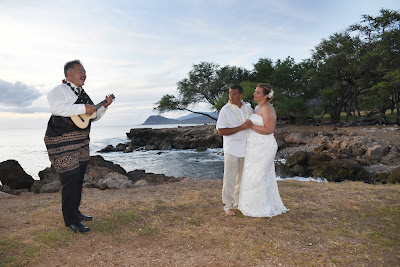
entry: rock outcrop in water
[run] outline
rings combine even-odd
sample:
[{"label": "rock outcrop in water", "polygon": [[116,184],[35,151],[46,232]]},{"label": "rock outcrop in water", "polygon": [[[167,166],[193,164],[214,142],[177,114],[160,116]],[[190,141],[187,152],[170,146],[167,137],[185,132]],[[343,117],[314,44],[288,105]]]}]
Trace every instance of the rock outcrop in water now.
[{"label": "rock outcrop in water", "polygon": [[115,147],[110,145],[98,152],[109,152],[122,151],[126,153],[141,149],[148,150],[160,150],[183,149],[193,149],[204,150],[208,148],[222,148],[222,137],[220,137],[214,125],[202,125],[200,126],[189,126],[173,128],[163,128],[159,129],[145,128],[137,128],[131,129],[127,136],[131,141],[124,144],[120,144]]}]

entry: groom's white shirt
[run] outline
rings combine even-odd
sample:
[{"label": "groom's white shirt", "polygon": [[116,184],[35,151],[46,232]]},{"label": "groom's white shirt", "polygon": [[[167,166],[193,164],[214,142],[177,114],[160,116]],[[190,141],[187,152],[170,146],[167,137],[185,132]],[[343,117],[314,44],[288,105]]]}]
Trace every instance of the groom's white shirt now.
[{"label": "groom's white shirt", "polygon": [[[241,101],[242,105],[240,109],[236,104],[231,106],[236,110],[236,114],[228,103],[220,111],[216,126],[217,129],[229,128],[233,128],[238,127],[243,124],[243,122],[247,120],[245,108],[249,117],[252,114],[253,110],[249,105]],[[223,145],[224,153],[228,153],[237,157],[245,157],[245,149],[248,131],[249,130],[244,130],[228,136],[223,136]],[[239,120],[238,116],[241,116],[242,122]]]}]

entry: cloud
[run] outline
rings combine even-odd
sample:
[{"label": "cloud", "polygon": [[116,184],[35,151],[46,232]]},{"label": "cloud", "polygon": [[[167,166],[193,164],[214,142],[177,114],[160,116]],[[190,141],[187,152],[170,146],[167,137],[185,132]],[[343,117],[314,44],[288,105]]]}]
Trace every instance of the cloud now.
[{"label": "cloud", "polygon": [[0,99],[0,104],[8,106],[21,107],[26,107],[32,105],[32,102],[37,99],[42,95],[35,87],[27,85],[21,82],[15,82],[14,84],[0,79],[0,92],[2,92],[2,96]]}]

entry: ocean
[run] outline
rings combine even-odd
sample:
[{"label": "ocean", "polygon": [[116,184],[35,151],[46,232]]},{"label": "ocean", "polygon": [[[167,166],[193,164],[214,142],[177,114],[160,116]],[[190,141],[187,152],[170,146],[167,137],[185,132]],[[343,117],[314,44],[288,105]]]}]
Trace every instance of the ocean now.
[{"label": "ocean", "polygon": [[[90,137],[91,139],[90,145],[91,155],[101,155],[103,158],[121,166],[128,172],[138,169],[157,174],[163,174],[174,177],[200,177],[208,179],[222,179],[223,175],[223,151],[221,148],[217,149],[208,149],[205,151],[199,152],[195,150],[147,151],[136,151],[129,153],[117,152],[101,153],[97,152],[108,145],[115,146],[120,143],[125,143],[130,141],[125,135],[133,128],[170,128],[179,126],[174,124],[162,125],[112,126],[97,126],[93,123]],[[12,159],[17,160],[27,174],[31,175],[35,180],[39,180],[38,172],[50,166],[50,162],[48,158],[46,148],[43,140],[45,129],[36,129],[32,128],[20,129],[6,129],[0,129],[0,162]],[[320,180],[302,177],[289,178],[303,181]],[[279,180],[288,179],[284,177],[277,177]]]},{"label": "ocean", "polygon": [[[154,173],[177,177],[183,176],[188,177],[201,177],[209,179],[221,179],[223,172],[223,153],[222,149],[211,149],[201,152],[194,150],[148,151],[136,151],[129,153],[118,152],[100,153],[98,151],[110,144],[114,146],[120,143],[125,143],[130,141],[126,135],[132,128],[170,128],[179,126],[174,124],[162,125],[142,125],[125,127],[125,126],[110,127],[106,126],[97,126],[93,123],[90,138],[91,140],[90,145],[91,155],[101,155],[103,158],[121,166],[128,172],[134,170],[139,169]],[[37,173],[50,165],[45,145],[43,140],[45,129],[36,129],[32,128],[20,129],[6,129],[0,129],[0,162],[11,159],[17,160],[27,174],[31,175],[36,180],[40,179]]]}]

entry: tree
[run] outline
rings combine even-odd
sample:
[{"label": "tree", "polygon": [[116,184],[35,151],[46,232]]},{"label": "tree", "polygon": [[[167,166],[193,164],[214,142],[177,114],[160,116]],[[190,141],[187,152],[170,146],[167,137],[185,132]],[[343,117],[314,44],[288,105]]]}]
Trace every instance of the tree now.
[{"label": "tree", "polygon": [[250,81],[266,82],[270,81],[272,75],[274,71],[273,61],[269,58],[260,58],[257,63],[253,65],[254,69],[251,74]]},{"label": "tree", "polygon": [[308,93],[308,88],[303,79],[306,74],[308,66],[303,63],[297,64],[294,60],[294,58],[288,57],[284,60],[277,60],[274,66],[274,70],[270,78],[270,84],[275,92],[274,105],[278,116],[282,119],[288,119],[292,122],[303,121],[309,116],[309,107],[308,102],[310,95]]},{"label": "tree", "polygon": [[314,87],[319,87],[322,104],[326,109],[330,111],[331,123],[334,124],[340,122],[340,114],[346,104],[351,107],[355,97],[363,93],[364,88],[357,85],[357,80],[361,75],[359,71],[360,59],[360,54],[361,40],[357,37],[353,37],[346,33],[335,33],[326,40],[325,38],[313,51],[312,58],[314,61],[315,69],[313,72],[312,82]]},{"label": "tree", "polygon": [[153,108],[161,113],[166,111],[183,110],[205,115],[204,113],[191,111],[187,106],[201,102],[209,103],[210,105],[218,110],[217,102],[226,91],[228,91],[231,85],[248,79],[250,72],[246,69],[234,66],[227,66],[220,68],[219,65],[211,62],[202,62],[199,64],[193,65],[193,69],[189,72],[188,77],[182,80],[177,83],[178,97],[175,97],[171,95],[164,95],[159,102],[156,103],[157,107]]},{"label": "tree", "polygon": [[[378,109],[384,123],[387,123],[385,114],[387,110],[396,108],[397,112],[396,122],[399,123],[400,119],[399,108],[399,100],[400,88],[397,82],[400,65],[400,15],[398,11],[385,9],[381,9],[379,16],[375,17],[368,15],[362,15],[363,20],[359,23],[350,26],[348,30],[357,34],[363,39],[366,52],[363,56],[364,68],[364,74],[360,82],[366,87],[371,87],[369,93],[362,101],[366,107],[373,108]],[[371,102],[375,104],[371,107]]]},{"label": "tree", "polygon": [[[253,95],[258,82],[244,81],[240,83],[240,87],[241,85],[243,89],[243,101],[249,103],[250,103],[253,108],[257,105],[254,101],[254,97]],[[216,110],[221,110],[222,107],[228,102],[229,98],[229,91],[225,91],[216,101],[216,103],[214,107]]]},{"label": "tree", "polygon": [[182,105],[180,101],[176,99],[174,95],[171,95],[167,94],[163,96],[159,102],[157,102],[157,108],[154,108],[154,110],[158,110],[161,114],[162,113],[169,111],[174,111],[178,110],[187,111],[198,114],[206,116],[214,120],[218,120],[217,119],[210,115],[206,113],[191,110],[187,108],[187,106]]}]

